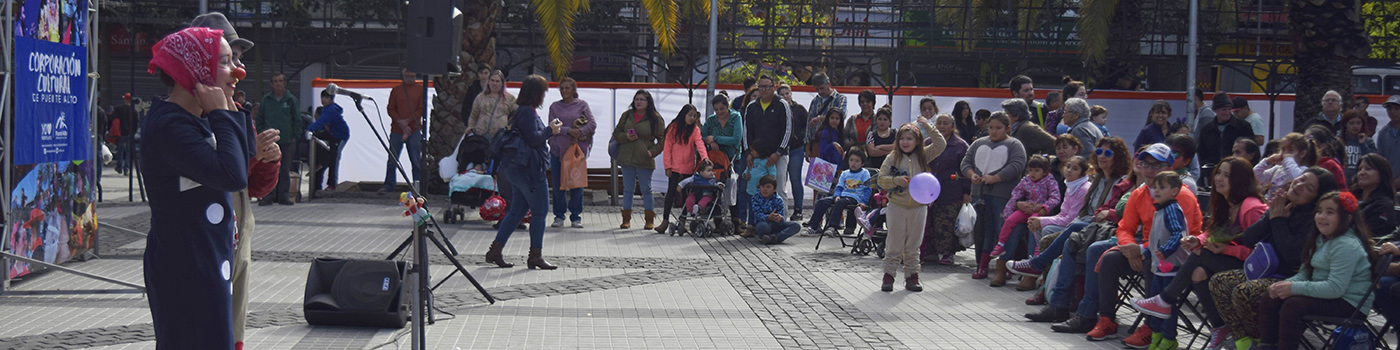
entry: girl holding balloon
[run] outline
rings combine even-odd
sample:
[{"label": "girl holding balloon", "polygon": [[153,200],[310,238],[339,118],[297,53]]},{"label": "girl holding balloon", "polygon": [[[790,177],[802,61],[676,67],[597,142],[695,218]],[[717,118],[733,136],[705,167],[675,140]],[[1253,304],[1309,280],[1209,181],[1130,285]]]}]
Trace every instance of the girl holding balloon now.
[{"label": "girl holding balloon", "polygon": [[[906,290],[917,292],[922,290],[918,277],[921,266],[920,251],[927,212],[925,206],[936,198],[940,188],[936,179],[929,173],[928,162],[943,153],[947,142],[926,117],[920,116],[915,122],[901,126],[896,133],[896,150],[888,156],[880,167],[878,182],[880,187],[888,190],[887,222],[889,227],[886,250],[883,265],[882,291],[892,291],[896,273],[903,264]],[[923,135],[927,135],[929,140],[926,145]]]}]

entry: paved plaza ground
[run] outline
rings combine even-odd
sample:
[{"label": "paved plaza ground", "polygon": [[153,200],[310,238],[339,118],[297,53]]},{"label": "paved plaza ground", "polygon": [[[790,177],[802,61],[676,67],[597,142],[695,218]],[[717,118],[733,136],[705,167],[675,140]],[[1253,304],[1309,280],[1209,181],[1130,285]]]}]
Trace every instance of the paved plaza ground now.
[{"label": "paved plaza ground", "polygon": [[[1048,325],[1025,322],[1021,315],[1038,308],[1022,304],[1030,292],[1016,292],[1011,285],[997,289],[970,278],[971,251],[958,253],[956,266],[924,265],[924,292],[878,292],[880,261],[874,256],[855,256],[830,238],[816,251],[816,236],[798,236],[774,247],[736,236],[710,238],[672,237],[638,229],[620,230],[616,207],[589,207],[584,215],[585,229],[547,229],[544,254],[561,269],[550,271],[524,269],[529,236],[521,231],[505,246],[506,259],[518,266],[504,269],[486,265],[480,258],[496,232],[473,215],[466,223],[442,226],[470,271],[499,301],[492,306],[462,277],[454,277],[435,293],[438,307],[456,316],[427,327],[428,349],[616,349],[633,348],[702,349],[853,348],[911,349],[1120,349],[1118,341],[1087,343],[1081,335],[1050,333]],[[251,298],[247,349],[328,349],[407,348],[407,330],[309,326],[300,315],[308,263],[316,257],[383,259],[408,233],[409,221],[399,216],[401,209],[386,195],[384,199],[335,199],[255,209],[257,228],[252,237]],[[141,294],[62,296],[0,296],[0,349],[154,349],[148,303]],[[100,259],[67,264],[72,268],[132,282],[142,281],[141,255],[145,242],[140,236],[105,227],[101,231]],[[101,223],[145,232],[149,226],[149,208],[125,201],[125,178],[109,174],[104,179],[106,201],[98,206]],[[114,285],[52,271],[14,284],[17,290],[110,288]],[[445,258],[433,252],[435,281],[451,270]],[[1137,313],[1124,312],[1119,316],[1125,324]]]}]

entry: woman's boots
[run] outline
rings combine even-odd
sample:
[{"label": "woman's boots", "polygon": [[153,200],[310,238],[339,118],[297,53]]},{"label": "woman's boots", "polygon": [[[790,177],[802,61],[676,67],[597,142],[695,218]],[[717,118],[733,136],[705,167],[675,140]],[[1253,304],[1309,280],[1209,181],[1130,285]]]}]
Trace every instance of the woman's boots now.
[{"label": "woman's boots", "polygon": [[655,212],[651,210],[646,210],[644,218],[645,222],[644,229],[649,230],[654,229],[654,220],[656,216]]},{"label": "woman's boots", "polygon": [[993,287],[1000,287],[1005,285],[1007,278],[1008,271],[1006,265],[1008,260],[997,259],[995,264],[995,268],[993,277],[989,285]]},{"label": "woman's boots", "polygon": [[541,257],[541,248],[530,248],[527,260],[527,268],[531,269],[552,270],[557,269],[558,267],[550,264]]},{"label": "woman's boots", "polygon": [[972,276],[973,279],[983,279],[987,277],[988,273],[988,267],[990,256],[988,255],[984,255],[978,259],[978,263],[977,267],[973,273]]},{"label": "woman's boots", "polygon": [[485,255],[486,262],[496,264],[498,267],[505,268],[513,267],[515,265],[506,263],[503,259],[502,248],[503,250],[503,244],[499,242],[492,242],[488,250]]},{"label": "woman's boots", "polygon": [[631,213],[633,212],[629,209],[621,209],[622,222],[619,228],[626,229],[630,228],[630,222],[632,217]]},{"label": "woman's boots", "polygon": [[1017,291],[1028,291],[1036,289],[1037,285],[1038,277],[1022,276],[1016,288]]}]

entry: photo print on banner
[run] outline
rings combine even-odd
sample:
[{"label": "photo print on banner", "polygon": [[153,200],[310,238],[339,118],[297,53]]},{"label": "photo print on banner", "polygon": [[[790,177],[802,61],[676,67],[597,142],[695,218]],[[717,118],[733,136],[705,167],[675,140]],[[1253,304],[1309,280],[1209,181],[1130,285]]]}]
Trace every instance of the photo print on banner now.
[{"label": "photo print on banner", "polygon": [[[23,0],[15,26],[15,114],[12,147],[8,150],[14,162],[8,223],[2,243],[16,254],[50,263],[61,263],[92,249],[96,231],[95,200],[96,163],[88,161],[92,155],[87,76],[88,0]],[[29,264],[12,261],[5,269],[11,279],[34,272]]]}]

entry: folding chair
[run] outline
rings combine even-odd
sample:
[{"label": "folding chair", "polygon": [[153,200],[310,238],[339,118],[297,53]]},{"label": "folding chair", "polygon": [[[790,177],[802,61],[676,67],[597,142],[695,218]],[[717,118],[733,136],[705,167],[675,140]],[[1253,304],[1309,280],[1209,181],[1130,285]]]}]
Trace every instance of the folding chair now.
[{"label": "folding chair", "polygon": [[[833,238],[838,238],[843,248],[853,248],[851,253],[862,255],[869,254],[868,247],[861,247],[863,237],[869,238],[874,236],[874,232],[867,236],[864,232],[857,232],[853,235],[849,235],[839,234]],[[879,169],[871,168],[864,169],[871,174],[870,179],[866,181],[865,185],[872,188],[871,197],[867,199],[867,203],[874,198],[875,191],[878,191],[878,179]],[[846,215],[844,222],[849,224],[854,221],[858,222],[864,219],[864,213],[857,210],[857,207],[853,206],[846,209],[843,214]],[[870,231],[868,223],[862,222],[857,225],[857,231],[863,230]],[[826,236],[819,233],[815,250],[819,250],[821,242]],[[883,259],[883,234],[879,240],[880,256]],[[846,239],[855,239],[849,245]],[[857,253],[857,249],[863,250],[863,253]]]},{"label": "folding chair", "polygon": [[[1198,338],[1204,336],[1208,337],[1208,333],[1209,324],[1202,310],[1202,306],[1198,300],[1193,301],[1187,298],[1191,295],[1191,289],[1187,288],[1177,299],[1181,303],[1174,308],[1174,312],[1177,313],[1177,323],[1178,335],[1183,334],[1191,334],[1191,340],[1187,342],[1185,348],[1190,349]],[[1145,314],[1139,313],[1139,315],[1128,330],[1135,330],[1148,317],[1152,317]],[[1185,313],[1181,311],[1183,307],[1191,311],[1197,320],[1194,321],[1187,317]]]},{"label": "folding chair", "polygon": [[[1323,340],[1323,344],[1319,347],[1314,345],[1305,338],[1302,344],[1304,348],[1321,350],[1333,349],[1338,340],[1334,331],[1341,327],[1349,327],[1357,329],[1365,329],[1370,333],[1376,348],[1388,350],[1392,349],[1384,340],[1384,334],[1383,329],[1378,329],[1370,323],[1369,318],[1358,309],[1348,318],[1313,316],[1304,316],[1305,333],[1310,332],[1318,338]],[[1371,297],[1378,287],[1381,278],[1395,256],[1388,254],[1380,257],[1373,267],[1372,274],[1372,281],[1362,299],[1364,301]]]}]

